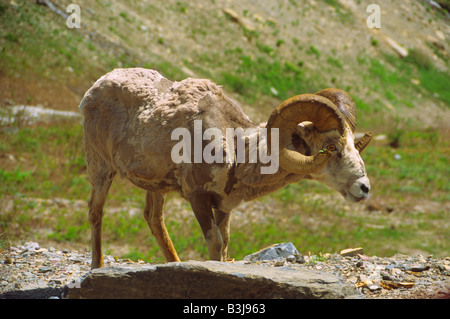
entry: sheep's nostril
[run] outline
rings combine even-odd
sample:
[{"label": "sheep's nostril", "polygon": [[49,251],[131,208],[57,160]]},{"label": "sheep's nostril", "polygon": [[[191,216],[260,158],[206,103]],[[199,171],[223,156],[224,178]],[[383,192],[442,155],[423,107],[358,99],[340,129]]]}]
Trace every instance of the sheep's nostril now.
[{"label": "sheep's nostril", "polygon": [[364,193],[368,194],[366,193],[369,193],[369,187],[368,187],[364,184],[361,185],[361,189]]}]

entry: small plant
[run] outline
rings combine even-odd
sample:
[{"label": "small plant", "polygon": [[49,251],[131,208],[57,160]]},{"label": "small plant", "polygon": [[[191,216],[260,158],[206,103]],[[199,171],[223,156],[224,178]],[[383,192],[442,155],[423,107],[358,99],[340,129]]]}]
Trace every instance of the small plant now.
[{"label": "small plant", "polygon": [[316,265],[321,262],[326,262],[330,255],[329,253],[320,252],[316,254],[312,254],[311,252],[308,252],[309,258],[308,264]]},{"label": "small plant", "polygon": [[371,37],[370,39],[371,45],[377,47],[379,44],[378,40],[375,38]]},{"label": "small plant", "polygon": [[125,21],[130,22],[131,22],[131,20],[127,12],[121,11],[119,14],[121,18],[123,18]]},{"label": "small plant", "polygon": [[341,69],[343,68],[343,66],[339,60],[335,58],[331,57],[328,57],[327,60],[328,63],[332,65]]},{"label": "small plant", "polygon": [[256,43],[257,49],[262,53],[270,54],[269,55],[273,53],[274,49],[268,45],[262,43],[258,41]]},{"label": "small plant", "polygon": [[311,45],[306,51],[307,54],[316,56],[316,58],[320,58],[321,54],[319,49],[313,45]]},{"label": "small plant", "polygon": [[177,1],[177,6],[178,10],[182,13],[186,13],[187,9],[187,5],[184,3],[180,1]]},{"label": "small plant", "polygon": [[400,129],[396,129],[396,130],[392,132],[388,135],[389,141],[389,145],[394,148],[399,148],[401,144],[402,135],[404,135],[404,130]]}]

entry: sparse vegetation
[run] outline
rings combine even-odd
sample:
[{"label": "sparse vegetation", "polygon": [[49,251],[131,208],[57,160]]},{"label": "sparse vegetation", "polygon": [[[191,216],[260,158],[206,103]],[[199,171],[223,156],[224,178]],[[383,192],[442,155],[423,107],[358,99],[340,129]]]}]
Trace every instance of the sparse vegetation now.
[{"label": "sparse vegetation", "polygon": [[[191,72],[198,77],[207,77],[220,84],[255,113],[267,114],[279,101],[299,93],[314,92],[332,85],[348,90],[354,97],[360,113],[358,128],[371,128],[381,138],[366,149],[363,155],[372,184],[372,200],[362,206],[349,206],[335,193],[324,185],[309,181],[292,184],[238,211],[232,221],[230,251],[231,257],[240,258],[269,244],[290,240],[304,253],[334,252],[351,246],[363,246],[368,254],[385,255],[417,252],[445,256],[449,254],[448,206],[450,195],[448,159],[450,147],[448,126],[420,124],[429,104],[447,116],[450,104],[448,51],[427,39],[422,48],[410,47],[408,56],[403,59],[395,55],[374,34],[366,35],[357,45],[328,38],[337,35],[307,17],[319,11],[338,26],[343,34],[361,20],[336,1],[326,1],[327,6],[312,6],[295,0],[272,9],[283,14],[283,18],[255,17],[257,11],[250,6],[235,10],[255,25],[255,30],[248,30],[221,13],[222,8],[214,1],[207,1],[208,11],[202,10],[193,2],[170,0],[158,7],[142,2],[123,1],[123,4],[92,2],[89,8],[94,14],[82,8],[83,22],[90,26],[89,31],[68,29],[61,18],[42,5],[17,0],[0,4],[0,79],[20,79],[23,83],[40,82],[69,87],[78,95],[74,104],[60,107],[74,110],[81,96],[94,80],[113,68],[139,66],[158,69],[168,78],[179,80]],[[86,176],[82,140],[82,127],[79,121],[56,119],[48,123],[29,122],[19,113],[14,124],[0,121],[0,248],[15,242],[32,238],[43,241],[70,242],[90,246],[86,204],[90,189]],[[162,255],[141,213],[144,205],[144,192],[118,177],[109,195],[104,221],[104,241],[107,253],[134,259],[162,261]],[[166,212],[167,226],[181,258],[208,258],[203,236],[188,204],[177,205],[181,200],[175,195],[168,195]],[[22,92],[15,87],[0,103],[45,103],[31,90]],[[416,10],[422,10],[427,20],[437,23],[446,16],[425,4],[417,4]],[[68,199],[69,203],[61,205],[41,200]],[[9,116],[2,105],[0,117]],[[173,21],[170,31],[164,21]],[[62,7],[68,1],[55,1]],[[118,253],[117,246],[126,247]]]},{"label": "sparse vegetation", "polygon": [[263,57],[255,58],[245,55],[239,55],[239,61],[238,68],[229,72],[224,72],[223,77],[220,82],[229,87],[243,96],[248,103],[255,103],[258,98],[271,92],[272,87],[278,92],[276,96],[282,100],[296,94],[293,92],[310,92],[320,90],[321,85],[320,81],[320,77],[315,78],[311,78],[307,76],[306,72],[301,69],[301,63],[296,65],[289,62],[283,62],[277,59],[268,59]]},{"label": "sparse vegetation", "polygon": [[[373,197],[380,199],[386,198],[399,204],[392,204],[393,212],[388,212],[382,205],[377,213],[363,213],[359,207],[356,211],[345,209],[345,204],[338,194],[318,182],[304,180],[296,184],[291,184],[277,192],[262,199],[272,210],[259,213],[268,217],[258,222],[242,225],[234,222],[230,251],[234,257],[240,258],[260,247],[288,239],[305,251],[337,251],[344,246],[359,245],[369,247],[372,254],[389,255],[398,252],[398,247],[390,244],[394,241],[407,242],[409,246],[439,255],[449,249],[445,241],[448,231],[438,226],[448,218],[445,208],[429,211],[424,207],[422,211],[409,206],[408,202],[419,195],[437,203],[450,201],[447,177],[450,173],[445,152],[450,147],[450,143],[435,131],[417,131],[410,128],[400,133],[397,149],[386,143],[376,143],[365,151],[364,160],[373,185]],[[46,207],[32,202],[22,202],[21,198],[66,198],[70,200],[87,200],[90,188],[87,181],[81,146],[82,125],[62,120],[47,125],[21,128],[13,135],[3,133],[0,140],[5,153],[14,155],[15,159],[26,159],[26,166],[18,162],[11,163],[6,169],[0,170],[1,190],[3,201],[16,197],[14,211],[2,212],[0,219],[2,230],[10,241],[21,237],[24,231],[32,234],[34,228],[50,228],[49,233],[41,235],[41,240],[80,242],[88,246],[89,230],[86,207]],[[162,260],[162,255],[141,213],[144,203],[144,192],[118,177],[108,198],[104,223],[104,241],[111,254],[110,244],[115,243],[131,249],[123,257],[153,261]],[[177,197],[172,194],[167,200],[167,226],[181,256],[186,254],[206,258],[208,254],[204,245],[201,231],[187,203],[181,208],[185,213],[183,219],[173,217],[175,208],[169,203]],[[117,212],[111,212],[116,205],[131,205],[137,213],[130,214],[130,208],[124,208]],[[429,238],[426,242],[414,235],[418,230]],[[409,220],[404,225],[398,220]]]}]

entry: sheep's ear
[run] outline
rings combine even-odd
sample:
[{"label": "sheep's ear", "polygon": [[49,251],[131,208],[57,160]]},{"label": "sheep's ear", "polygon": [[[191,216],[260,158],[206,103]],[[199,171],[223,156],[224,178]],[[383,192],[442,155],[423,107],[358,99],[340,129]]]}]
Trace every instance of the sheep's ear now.
[{"label": "sheep's ear", "polygon": [[313,123],[311,122],[301,122],[303,123],[299,123],[295,129],[296,134],[300,136],[300,137],[304,139],[308,137],[315,128]]},{"label": "sheep's ear", "polygon": [[292,143],[296,151],[300,152],[304,155],[310,156],[311,154],[311,149],[307,142],[309,136],[315,128],[313,123],[311,122],[304,122],[299,124],[298,124],[295,130],[295,134],[293,134]]},{"label": "sheep's ear", "polygon": [[355,148],[361,153],[370,142],[372,140],[373,134],[372,132],[366,132],[364,136],[362,138],[355,142]]}]

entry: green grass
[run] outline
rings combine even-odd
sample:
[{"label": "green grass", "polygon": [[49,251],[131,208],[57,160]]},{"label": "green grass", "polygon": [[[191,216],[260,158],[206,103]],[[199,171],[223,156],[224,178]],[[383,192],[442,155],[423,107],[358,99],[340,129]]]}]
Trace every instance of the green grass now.
[{"label": "green grass", "polygon": [[6,39],[3,47],[0,53],[0,68],[11,72],[30,73],[28,72],[44,74],[50,77],[52,69],[60,68],[63,66],[70,67],[75,73],[88,72],[90,66],[82,63],[82,59],[77,59],[81,54],[78,47],[85,41],[82,37],[72,32],[66,28],[56,28],[45,22],[51,14],[45,8],[45,6],[31,5],[24,3],[20,3],[15,7],[9,6],[0,13],[2,21],[0,29],[0,36]]},{"label": "green grass", "polygon": [[[67,120],[58,122],[50,125],[17,128],[19,129],[4,128],[0,139],[3,146],[3,151],[7,154],[14,154],[16,161],[14,167],[11,171],[1,171],[2,186],[3,194],[13,196],[17,194],[33,192],[41,197],[64,197],[73,198],[85,193],[90,189],[86,179],[82,177],[85,172],[84,154],[82,148],[82,124]],[[24,159],[26,168],[21,165],[18,159]]]},{"label": "green grass", "polygon": [[294,63],[287,61],[282,61],[276,58],[272,59],[263,57],[253,57],[246,55],[240,55],[237,69],[230,72],[223,72],[220,83],[222,83],[228,88],[238,93],[249,103],[255,103],[261,96],[270,95],[275,96],[281,100],[289,98],[290,96],[305,92],[311,92],[318,91],[321,86],[320,84],[322,80],[320,77],[312,78],[301,67],[302,63]]},{"label": "green grass", "polygon": [[[450,82],[449,73],[436,69],[428,58],[419,52],[411,49],[408,57],[404,59],[391,55],[386,55],[381,59],[372,59],[362,58],[363,63],[369,66],[366,80],[368,85],[375,91],[382,93],[386,98],[392,102],[412,107],[415,96],[414,92],[425,94],[433,98],[443,101],[449,108],[450,104],[450,93],[448,89]],[[421,88],[417,88],[410,80],[415,78],[420,81]]]},{"label": "green grass", "polygon": [[417,195],[434,200],[442,201],[446,201],[450,200],[449,193],[450,187],[448,181],[448,176],[450,176],[450,168],[448,165],[448,151],[450,148],[450,144],[447,137],[443,134],[430,130],[423,131],[406,131],[391,135],[396,141],[400,147],[396,149],[389,147],[376,147],[368,148],[365,156],[366,168],[369,173],[377,182],[381,180],[390,187],[386,188],[380,188],[380,194],[389,195],[403,200],[408,195]]},{"label": "green grass", "polygon": [[[443,134],[430,130],[419,130],[407,127],[391,132],[388,142],[380,143],[374,142],[362,153],[372,184],[372,197],[406,204],[404,209],[401,204],[390,216],[383,213],[361,215],[344,208],[339,196],[326,186],[317,182],[305,180],[288,186],[259,200],[273,208],[265,221],[246,225],[232,224],[230,251],[231,257],[240,258],[275,242],[292,241],[301,252],[334,252],[353,246],[362,246],[371,254],[390,255],[406,249],[420,249],[439,256],[448,252],[448,230],[444,227],[448,212],[444,210],[429,212],[408,211],[408,202],[423,197],[441,204],[450,201],[448,178],[450,174],[448,163],[449,140]],[[53,206],[47,207],[37,202],[23,201],[22,198],[63,198],[86,201],[89,195],[90,187],[86,175],[81,143],[82,137],[81,124],[72,121],[56,120],[50,124],[21,127],[13,131],[3,128],[0,137],[3,152],[20,160],[0,170],[1,189],[0,201],[13,198],[15,203],[11,210],[0,212],[1,233],[5,239],[13,241],[24,236],[32,236],[34,230],[43,227],[51,231],[44,233],[36,233],[37,238],[65,242],[79,242],[89,245],[89,227],[86,209]],[[142,210],[144,203],[144,191],[132,186],[129,182],[117,178],[113,184],[105,209],[103,228],[105,251],[114,254],[109,245],[113,243],[131,248],[123,257],[153,261],[162,261],[163,257],[142,215],[131,214],[126,208],[114,213],[111,209],[120,205],[130,205]],[[167,197],[167,226],[180,256],[194,256],[207,260],[208,255],[201,230],[187,203],[184,207],[189,217],[179,219],[174,217],[170,203],[174,196]],[[392,148],[387,144],[397,139],[398,148]],[[426,236],[416,236],[417,232],[426,233]],[[409,221],[405,223],[397,223],[396,219]]]},{"label": "green grass", "polygon": [[23,183],[29,179],[32,173],[33,172],[27,171],[21,171],[20,167],[15,170],[10,172],[4,170],[0,170],[0,181],[5,184],[3,185],[14,184],[18,184]]},{"label": "green grass", "polygon": [[[417,249],[440,257],[449,253],[448,210],[414,208],[423,201],[432,201],[443,206],[450,201],[449,170],[450,139],[446,130],[429,130],[410,122],[395,121],[396,117],[385,110],[387,101],[397,111],[420,107],[417,96],[450,106],[449,71],[438,70],[427,56],[418,50],[410,50],[407,58],[380,53],[374,58],[363,52],[353,58],[358,72],[357,83],[339,82],[338,73],[352,69],[351,60],[338,52],[293,39],[292,57],[283,56],[291,41],[281,33],[281,26],[267,20],[271,33],[266,39],[260,31],[237,30],[247,38],[248,45],[234,41],[194,56],[180,58],[181,63],[199,75],[210,78],[248,104],[256,105],[266,97],[280,101],[296,94],[314,92],[331,85],[329,77],[353,95],[358,106],[359,126],[387,134],[388,141],[372,143],[362,155],[371,181],[373,201],[394,207],[392,212],[363,212],[338,200],[335,191],[317,182],[305,180],[288,186],[259,200],[270,207],[265,220],[249,224],[232,224],[230,254],[237,259],[273,243],[291,241],[302,252],[335,252],[348,247],[363,246],[368,254],[387,255]],[[90,191],[82,147],[82,128],[80,122],[59,120],[46,124],[31,124],[22,119],[14,126],[0,126],[0,234],[0,246],[27,238],[89,244],[89,227],[86,207],[41,204],[37,199],[63,198],[86,201]],[[178,80],[186,77],[180,65],[153,54],[144,54],[140,58],[125,49],[116,52],[82,34],[66,28],[47,7],[16,0],[17,5],[0,4],[0,72],[10,77],[34,75],[44,80],[87,83],[115,67],[141,66],[158,69],[168,78]],[[105,209],[104,232],[105,252],[115,254],[113,244],[130,248],[122,257],[162,262],[163,257],[142,215],[133,215],[125,208],[113,212],[113,207],[143,208],[145,192],[118,177],[112,186]],[[182,208],[190,217],[177,218],[171,215],[170,200],[177,198],[171,194],[166,201],[169,207],[166,223],[180,257],[190,256],[206,259],[208,255],[201,230],[188,205]],[[107,29],[123,43],[132,44],[124,32],[124,26],[138,27],[134,16],[124,10],[108,18]],[[336,0],[326,0],[326,4],[333,7],[344,24],[354,18]],[[191,29],[194,37],[200,40],[206,37],[213,25],[203,21]],[[179,1],[170,8],[185,17],[195,10],[186,2]],[[170,46],[170,38],[160,35],[151,45]],[[229,21],[224,17],[217,17],[220,28],[225,29]],[[448,64],[447,57],[434,48],[437,57]],[[144,10],[160,12],[163,17],[161,8],[149,5]],[[383,45],[371,38],[371,46],[377,50]],[[301,19],[290,23],[300,26]],[[112,5],[98,3],[106,8]],[[12,206],[6,206],[11,199]]]},{"label": "green grass", "polygon": [[[9,76],[20,75],[25,76],[34,75],[52,81],[61,81],[70,85],[79,85],[96,79],[107,72],[118,67],[134,67],[139,66],[157,69],[170,78],[176,79],[185,78],[184,74],[179,68],[163,58],[154,54],[139,58],[124,48],[114,48],[113,43],[106,44],[102,41],[92,41],[90,37],[67,28],[64,22],[55,18],[54,13],[47,9],[46,6],[34,4],[21,0],[14,6],[2,4],[0,8],[0,39],[2,39],[2,46],[0,50],[0,70]],[[134,19],[125,12],[120,12],[118,18],[128,23]],[[128,40],[125,32],[117,34],[124,41]],[[115,30],[115,26],[110,26],[111,30]]]},{"label": "green grass", "polygon": [[319,57],[320,59],[321,54],[320,50],[316,47],[313,45],[311,45],[306,51],[307,54],[314,56],[318,59]]}]

